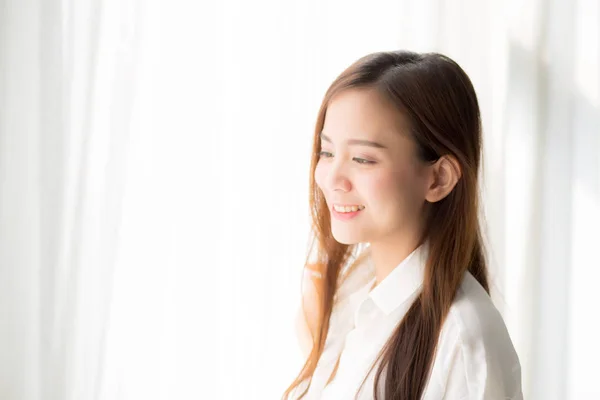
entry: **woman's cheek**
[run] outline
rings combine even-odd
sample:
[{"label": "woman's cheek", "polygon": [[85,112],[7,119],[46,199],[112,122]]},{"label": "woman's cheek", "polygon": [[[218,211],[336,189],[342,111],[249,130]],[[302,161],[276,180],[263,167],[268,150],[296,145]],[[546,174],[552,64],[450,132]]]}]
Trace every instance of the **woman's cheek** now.
[{"label": "woman's cheek", "polygon": [[315,182],[320,189],[323,190],[323,185],[322,187],[324,172],[323,164],[319,162],[316,167],[315,170],[314,176],[315,178]]},{"label": "woman's cheek", "polygon": [[389,193],[393,191],[395,184],[394,180],[392,176],[388,174],[376,174],[370,176],[368,181],[366,183],[366,189],[365,193],[368,193],[370,198],[377,199],[385,199]]}]

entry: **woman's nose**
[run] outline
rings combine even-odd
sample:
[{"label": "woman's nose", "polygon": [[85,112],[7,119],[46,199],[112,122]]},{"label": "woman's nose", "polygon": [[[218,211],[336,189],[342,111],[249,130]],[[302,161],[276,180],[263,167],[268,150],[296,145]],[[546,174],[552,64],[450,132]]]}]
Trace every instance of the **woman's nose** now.
[{"label": "woman's nose", "polygon": [[331,165],[331,167],[328,172],[326,180],[328,188],[332,191],[340,190],[346,192],[351,189],[351,184],[345,167],[342,162],[336,162],[334,161]]}]

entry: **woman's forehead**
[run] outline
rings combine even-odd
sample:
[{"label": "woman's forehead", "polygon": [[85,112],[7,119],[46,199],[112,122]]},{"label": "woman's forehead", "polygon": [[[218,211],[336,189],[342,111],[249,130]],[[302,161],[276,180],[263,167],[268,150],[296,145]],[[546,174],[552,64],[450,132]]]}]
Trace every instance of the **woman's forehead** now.
[{"label": "woman's forehead", "polygon": [[408,131],[408,126],[406,118],[403,113],[389,101],[373,89],[348,89],[334,97],[328,106],[323,127],[321,139],[325,141],[330,141],[334,144],[341,143],[351,140],[367,140],[380,143],[387,147],[393,144],[397,138]]}]

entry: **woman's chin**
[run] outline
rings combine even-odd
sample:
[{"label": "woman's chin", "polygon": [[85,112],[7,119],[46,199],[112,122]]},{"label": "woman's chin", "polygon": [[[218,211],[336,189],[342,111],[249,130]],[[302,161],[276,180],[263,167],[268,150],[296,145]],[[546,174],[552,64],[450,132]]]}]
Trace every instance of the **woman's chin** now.
[{"label": "woman's chin", "polygon": [[352,232],[348,230],[343,230],[338,231],[335,229],[333,229],[332,235],[337,242],[348,245],[352,245],[360,243],[365,242],[365,239],[362,234],[357,234],[356,232]]}]

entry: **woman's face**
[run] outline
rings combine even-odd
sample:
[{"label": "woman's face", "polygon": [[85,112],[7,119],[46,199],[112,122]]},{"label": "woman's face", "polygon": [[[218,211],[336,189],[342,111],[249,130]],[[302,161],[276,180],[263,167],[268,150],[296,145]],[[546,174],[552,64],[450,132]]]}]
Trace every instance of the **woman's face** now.
[{"label": "woman's face", "polygon": [[[416,145],[409,135],[407,121],[391,103],[386,101],[372,89],[349,89],[335,96],[328,107],[321,136],[321,154],[315,172],[315,180],[325,197],[330,212],[333,236],[339,243],[350,244],[394,240],[401,240],[408,235],[413,237],[419,234],[422,223],[421,219],[427,186],[426,164],[417,159]],[[352,214],[338,214],[333,209],[334,205],[358,206],[365,208]]]}]

